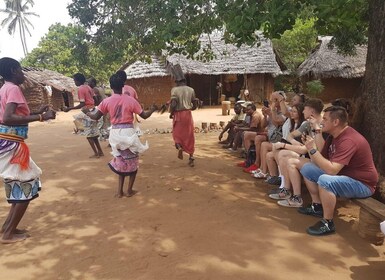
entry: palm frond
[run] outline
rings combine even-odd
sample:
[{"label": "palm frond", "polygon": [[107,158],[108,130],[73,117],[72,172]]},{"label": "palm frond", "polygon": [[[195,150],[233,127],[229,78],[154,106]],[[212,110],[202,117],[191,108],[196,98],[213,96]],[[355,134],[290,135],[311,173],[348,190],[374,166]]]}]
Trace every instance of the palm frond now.
[{"label": "palm frond", "polygon": [[17,18],[15,18],[9,23],[8,28],[8,32],[11,36],[12,35],[15,33],[17,22]]}]

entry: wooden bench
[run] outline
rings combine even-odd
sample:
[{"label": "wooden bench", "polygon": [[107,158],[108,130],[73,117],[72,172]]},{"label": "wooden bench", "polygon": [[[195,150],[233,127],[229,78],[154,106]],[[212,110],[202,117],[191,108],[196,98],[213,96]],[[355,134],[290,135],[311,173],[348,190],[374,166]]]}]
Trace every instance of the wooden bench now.
[{"label": "wooden bench", "polygon": [[382,245],[384,241],[384,235],[380,229],[380,223],[385,220],[385,204],[380,202],[374,198],[370,197],[365,199],[352,199],[352,201],[360,207],[359,219],[358,226],[358,234],[362,237],[369,240],[376,245]]}]

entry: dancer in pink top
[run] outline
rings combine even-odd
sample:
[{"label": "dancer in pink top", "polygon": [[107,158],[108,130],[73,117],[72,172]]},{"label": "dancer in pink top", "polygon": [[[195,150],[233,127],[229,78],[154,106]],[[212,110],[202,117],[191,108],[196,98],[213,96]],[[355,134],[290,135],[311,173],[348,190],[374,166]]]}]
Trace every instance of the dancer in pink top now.
[{"label": "dancer in pink top", "polygon": [[[124,94],[126,94],[132,97],[138,101],[139,101],[138,95],[135,89],[132,87],[126,84],[125,83],[122,92]],[[120,70],[115,73],[118,74],[126,83],[127,77],[127,75],[125,71],[124,70]]]},{"label": "dancer in pink top", "polygon": [[29,205],[30,201],[38,197],[41,186],[40,178],[42,171],[30,157],[29,149],[25,141],[28,135],[28,125],[30,122],[43,121],[51,119],[55,119],[56,115],[55,111],[51,110],[48,105],[44,105],[36,112],[31,112],[29,108],[26,100],[19,86],[24,82],[25,78],[20,63],[12,58],[4,57],[0,59],[0,76],[4,77],[5,83],[0,90],[0,176],[3,180],[6,198],[11,207],[8,215],[0,231],[2,235],[0,243],[12,243],[24,240],[28,237],[25,230],[16,229],[19,223],[23,217]]},{"label": "dancer in pink top", "polygon": [[[134,121],[134,114],[137,114],[144,119],[148,119],[157,108],[154,105],[149,111],[144,111],[138,102],[132,97],[126,94],[122,94],[124,81],[120,75],[115,74],[110,77],[110,86],[114,93],[112,96],[103,100],[96,110],[91,112],[85,108],[82,110],[92,119],[97,120],[109,112],[112,126],[109,137],[109,142],[111,146],[114,158],[109,162],[109,166],[114,173],[118,174],[119,178],[118,188],[116,197],[120,197],[124,196],[131,197],[137,192],[133,188],[138,168],[139,158],[139,154],[148,149],[147,141],[143,146],[135,132],[133,123]],[[130,177],[126,194],[122,191],[126,175]]]},{"label": "dancer in pink top", "polygon": [[[83,124],[84,128],[84,133],[94,153],[90,158],[98,158],[104,155],[98,139],[100,132],[97,121],[92,120],[88,117],[82,112],[74,116],[75,120],[75,126],[77,122]],[[76,73],[73,77],[75,83],[78,88],[78,97],[80,102],[77,106],[71,107],[67,107],[63,108],[63,112],[69,112],[70,110],[84,108],[90,109],[94,109],[94,104],[93,91],[91,87],[85,84],[86,80],[84,75],[80,73]]]}]

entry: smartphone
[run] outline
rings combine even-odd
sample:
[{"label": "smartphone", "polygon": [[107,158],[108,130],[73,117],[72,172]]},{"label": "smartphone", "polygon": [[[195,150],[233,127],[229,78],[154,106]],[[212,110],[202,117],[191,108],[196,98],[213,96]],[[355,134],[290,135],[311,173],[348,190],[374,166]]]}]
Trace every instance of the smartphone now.
[{"label": "smartphone", "polygon": [[269,101],[268,100],[264,100],[263,103],[264,107],[269,107]]}]

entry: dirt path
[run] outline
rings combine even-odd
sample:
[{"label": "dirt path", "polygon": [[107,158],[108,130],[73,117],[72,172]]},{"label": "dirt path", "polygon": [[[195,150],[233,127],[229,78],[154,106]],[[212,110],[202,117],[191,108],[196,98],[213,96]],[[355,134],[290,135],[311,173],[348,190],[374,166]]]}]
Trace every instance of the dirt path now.
[{"label": "dirt path", "polygon": [[[105,166],[110,157],[106,142],[101,143],[107,157],[89,160],[90,150],[84,138],[72,134],[71,114],[60,113],[57,120],[48,123],[32,125],[28,142],[34,159],[43,170],[43,190],[40,198],[32,202],[20,228],[30,229],[31,238],[17,244],[0,246],[0,279],[26,280],[77,279],[179,279],[366,279],[385,279],[385,246],[375,247],[359,237],[356,231],[357,206],[347,203],[340,203],[336,220],[337,234],[320,238],[308,236],[304,228],[316,222],[316,218],[303,216],[294,210],[279,207],[265,195],[269,186],[255,180],[233,165],[240,160],[217,145],[217,132],[197,134],[196,168],[187,167],[187,160],[177,160],[170,134],[145,134],[142,138],[150,142],[150,149],[141,158],[141,165],[135,186],[140,193],[131,198],[117,199],[113,197],[117,183],[117,177]],[[216,122],[227,120],[232,116],[220,116],[220,108],[194,111],[194,117],[199,127],[201,121]],[[168,115],[156,116],[142,123],[143,130],[170,127]],[[1,210],[0,219],[4,219],[9,207],[3,198],[0,203]],[[181,191],[173,191],[174,186],[182,187]]]}]

